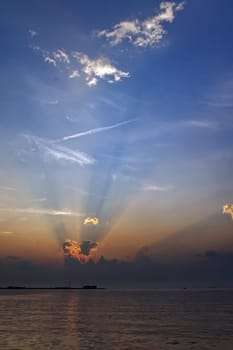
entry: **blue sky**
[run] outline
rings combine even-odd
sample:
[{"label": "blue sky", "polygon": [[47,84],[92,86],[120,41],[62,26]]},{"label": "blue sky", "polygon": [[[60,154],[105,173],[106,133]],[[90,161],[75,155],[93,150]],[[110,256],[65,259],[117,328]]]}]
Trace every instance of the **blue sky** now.
[{"label": "blue sky", "polygon": [[[233,89],[232,6],[231,1],[195,0],[170,2],[129,0],[123,2],[86,0],[82,1],[2,1],[0,22],[1,28],[1,121],[0,220],[0,232],[3,245],[1,256],[23,256],[25,249],[39,240],[41,245],[38,253],[41,258],[45,249],[42,243],[48,240],[54,248],[53,256],[62,249],[62,240],[72,239],[76,242],[89,240],[98,242],[99,255],[118,258],[133,257],[136,251],[146,244],[151,244],[207,217],[221,212],[223,205],[233,203],[232,170],[233,144],[232,93]],[[99,217],[99,226],[83,228],[84,217]],[[217,250],[221,240],[212,241],[209,236],[203,250],[210,246]],[[57,227],[63,227],[61,236],[57,232]],[[226,248],[229,242],[222,244]]]}]

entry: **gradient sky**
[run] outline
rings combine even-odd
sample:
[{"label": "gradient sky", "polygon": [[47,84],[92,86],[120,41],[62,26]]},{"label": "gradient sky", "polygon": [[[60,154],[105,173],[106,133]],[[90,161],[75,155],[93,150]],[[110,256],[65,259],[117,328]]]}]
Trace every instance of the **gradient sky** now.
[{"label": "gradient sky", "polygon": [[[210,251],[220,254],[233,251],[233,222],[230,215],[222,215],[222,206],[233,202],[233,96],[232,2],[225,0],[193,0],[170,2],[133,0],[117,1],[92,0],[64,1],[1,1],[0,21],[1,53],[1,102],[0,155],[1,159],[0,180],[0,258],[2,267],[22,262],[60,266],[67,252],[63,245],[66,240],[74,242],[97,242],[92,252],[93,258],[116,259],[130,263],[141,254],[165,261],[211,256]],[[98,217],[98,225],[83,224],[86,217]]]}]

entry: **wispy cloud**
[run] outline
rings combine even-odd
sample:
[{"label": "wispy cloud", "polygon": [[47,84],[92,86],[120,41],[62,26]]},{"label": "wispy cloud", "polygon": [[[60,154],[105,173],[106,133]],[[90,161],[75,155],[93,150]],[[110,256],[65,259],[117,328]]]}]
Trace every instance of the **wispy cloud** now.
[{"label": "wispy cloud", "polygon": [[[42,152],[42,153],[46,160],[50,159],[55,160],[59,162],[65,162],[76,163],[82,166],[95,164],[96,160],[88,154],[76,149],[76,150],[66,147],[60,144],[60,142],[78,138],[102,132],[123,126],[136,121],[138,119],[131,119],[123,122],[108,126],[91,129],[86,131],[66,136],[61,139],[57,140],[50,140],[37,137],[37,136],[25,134],[23,136],[27,141],[35,147],[36,145],[36,150]],[[32,150],[35,151],[35,149]]]},{"label": "wispy cloud", "polygon": [[188,120],[181,120],[166,122],[156,122],[152,124],[148,127],[143,127],[136,133],[129,135],[128,140],[130,143],[140,141],[154,137],[158,137],[164,134],[177,134],[177,132],[183,132],[187,130],[191,132],[194,130],[199,131],[213,132],[227,126],[221,121],[221,124],[218,120],[204,119],[192,119]]},{"label": "wispy cloud", "polygon": [[229,110],[230,113],[232,113],[233,103],[233,97],[232,93],[233,89],[233,78],[231,70],[228,74],[224,74],[223,77],[214,84],[214,86],[211,86],[210,90],[205,97],[203,101],[204,104],[211,108],[212,108],[226,112]]},{"label": "wispy cloud", "polygon": [[41,151],[46,158],[47,159],[51,159],[55,160],[59,162],[65,162],[76,163],[82,166],[86,165],[90,165],[95,163],[95,159],[93,158],[89,155],[85,153],[78,150],[73,150],[67,147],[62,146],[50,140],[47,140],[30,135],[23,135],[27,140],[35,145],[39,151]]},{"label": "wispy cloud", "polygon": [[40,215],[59,216],[73,216],[82,217],[86,215],[83,213],[73,211],[65,209],[63,210],[50,209],[30,208],[0,208],[0,212],[5,212],[9,213],[34,215]]},{"label": "wispy cloud", "polygon": [[58,145],[53,145],[52,147],[44,146],[42,146],[43,149],[47,155],[47,156],[57,160],[58,161],[67,161],[72,163],[76,163],[82,166],[87,165],[94,164],[95,162],[94,158],[91,157],[87,154],[86,153],[75,150],[75,151],[66,147],[65,147]]},{"label": "wispy cloud", "polygon": [[70,62],[70,58],[69,56],[64,49],[57,49],[56,51],[50,52],[44,49],[39,46],[32,46],[32,49],[41,53],[44,59],[44,62],[51,64],[55,67],[60,63],[65,64],[69,64]]},{"label": "wispy cloud", "polygon": [[48,105],[56,105],[60,102],[57,100],[50,100],[46,102]]},{"label": "wispy cloud", "polygon": [[31,37],[32,38],[33,38],[38,35],[38,32],[34,31],[36,30],[29,29],[28,32]]},{"label": "wispy cloud", "polygon": [[29,199],[28,202],[43,202],[47,201],[47,198],[43,197],[41,198],[37,198]]},{"label": "wispy cloud", "polygon": [[78,193],[83,196],[88,196],[86,197],[92,196],[96,196],[96,194],[94,193],[82,190],[79,189],[73,186],[65,186],[66,189],[69,189]]},{"label": "wispy cloud", "polygon": [[92,60],[85,54],[78,52],[74,52],[73,55],[76,59],[81,65],[83,67],[82,70],[85,75],[85,77],[88,86],[95,86],[98,82],[99,79],[107,80],[108,83],[113,83],[119,81],[123,78],[125,78],[129,77],[129,73],[118,69],[114,66],[113,66],[108,58],[104,57],[99,58]]},{"label": "wispy cloud", "polygon": [[174,190],[174,187],[172,186],[161,186],[154,184],[145,184],[144,186],[143,184],[142,190],[147,191],[162,192],[166,192]]},{"label": "wispy cloud", "polygon": [[98,32],[98,37],[104,37],[110,41],[111,45],[116,45],[120,44],[123,40],[127,40],[136,46],[143,47],[158,45],[163,38],[166,33],[166,31],[163,26],[163,23],[166,22],[172,23],[174,20],[177,12],[183,10],[184,6],[184,2],[177,4],[174,2],[165,1],[160,3],[160,10],[157,14],[142,21],[135,19],[131,21],[124,21],[119,23],[114,26],[112,30],[103,30]]},{"label": "wispy cloud", "polygon": [[9,236],[7,235],[12,235],[15,233],[12,231],[0,231],[0,235],[4,235]]},{"label": "wispy cloud", "polygon": [[0,186],[0,190],[7,191],[16,191],[16,188],[7,186]]},{"label": "wispy cloud", "polygon": [[67,140],[81,137],[93,134],[102,132],[116,128],[123,126],[136,121],[138,119],[131,119],[123,122],[108,126],[91,129],[88,130],[83,132],[77,133],[72,135],[66,136],[62,138],[62,141],[66,141]]},{"label": "wispy cloud", "polygon": [[219,126],[218,125],[215,121],[211,120],[186,120],[188,121],[181,122],[181,126],[195,128],[200,128],[215,129]]}]

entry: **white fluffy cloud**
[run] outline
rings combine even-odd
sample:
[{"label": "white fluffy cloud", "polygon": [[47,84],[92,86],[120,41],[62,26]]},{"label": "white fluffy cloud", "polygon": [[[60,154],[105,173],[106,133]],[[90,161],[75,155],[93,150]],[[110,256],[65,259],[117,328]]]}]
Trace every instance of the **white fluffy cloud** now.
[{"label": "white fluffy cloud", "polygon": [[168,22],[172,23],[175,18],[176,12],[183,10],[184,6],[184,2],[177,4],[174,2],[165,1],[160,4],[160,11],[155,15],[142,21],[137,19],[130,21],[124,21],[119,23],[114,26],[112,30],[103,30],[98,32],[98,37],[104,37],[109,40],[112,45],[117,45],[121,43],[125,39],[133,43],[133,45],[141,47],[153,46],[159,43],[162,39],[166,32],[163,26],[163,22]]},{"label": "white fluffy cloud", "polygon": [[50,52],[47,51],[38,46],[32,46],[33,50],[38,51],[42,54],[45,62],[57,68],[59,68],[63,65],[70,79],[78,78],[84,76],[87,84],[90,87],[96,86],[99,80],[104,80],[110,83],[114,83],[119,81],[123,78],[129,77],[129,72],[125,72],[115,67],[107,57],[100,57],[92,60],[89,56],[81,52],[77,51],[69,54],[63,49],[57,49],[56,51]]},{"label": "white fluffy cloud", "polygon": [[59,64],[64,64],[69,65],[70,63],[70,58],[69,56],[64,49],[57,49],[56,51],[50,52],[44,49],[39,46],[32,46],[32,49],[35,51],[39,51],[42,55],[44,59],[45,62],[51,64],[55,67]]},{"label": "white fluffy cloud", "polygon": [[63,50],[59,49],[57,51],[53,52],[53,56],[56,61],[67,63],[69,64],[70,62],[69,55],[66,53],[64,49]]},{"label": "white fluffy cloud", "polygon": [[76,78],[80,77],[79,71],[77,70],[73,70],[71,74],[70,72],[69,78],[73,79]]},{"label": "white fluffy cloud", "polygon": [[111,63],[107,58],[103,57],[92,60],[85,54],[78,52],[74,52],[73,55],[80,64],[81,64],[83,73],[85,74],[85,78],[87,82],[88,86],[95,86],[100,78],[108,81],[110,83],[119,81],[123,78],[129,77],[129,73],[127,72],[122,71],[118,69],[114,66]]},{"label": "white fluffy cloud", "polygon": [[55,66],[57,65],[55,60],[52,58],[48,56],[45,56],[44,58],[44,62],[51,64]]}]

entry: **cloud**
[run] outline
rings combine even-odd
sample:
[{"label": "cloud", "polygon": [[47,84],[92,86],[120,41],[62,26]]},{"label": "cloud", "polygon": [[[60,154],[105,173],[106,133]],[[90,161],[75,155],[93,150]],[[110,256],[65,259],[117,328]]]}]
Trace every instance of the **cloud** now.
[{"label": "cloud", "polygon": [[57,51],[53,52],[53,56],[56,62],[58,61],[60,62],[67,63],[69,64],[70,62],[69,55],[66,53],[64,49],[58,49]]},{"label": "cloud", "polygon": [[50,52],[44,49],[39,46],[32,46],[31,48],[35,51],[40,52],[45,62],[54,66],[54,67],[58,68],[62,65],[64,65],[65,70],[68,74],[68,77],[71,79],[77,78],[81,76],[81,72],[85,79],[88,86],[91,87],[96,86],[100,79],[107,81],[109,83],[114,83],[119,81],[123,78],[129,77],[129,72],[125,72],[115,67],[107,57],[100,57],[96,59],[91,59],[85,54],[81,52],[76,51],[68,54],[64,49],[57,49],[56,51]]},{"label": "cloud", "polygon": [[112,180],[115,182],[117,179],[117,175],[118,174],[114,173],[112,175]]},{"label": "cloud", "polygon": [[86,131],[82,132],[67,136],[63,137],[62,141],[65,141],[71,139],[78,138],[80,137],[89,135],[105,131],[120,127],[121,126],[131,123],[136,121],[138,119],[131,119],[123,122],[108,126],[91,129]]},{"label": "cloud", "polygon": [[41,198],[33,198],[27,201],[30,202],[42,202],[47,201],[47,198],[43,197]]},{"label": "cloud", "polygon": [[82,241],[80,244],[81,253],[88,256],[92,250],[93,251],[98,245],[98,243],[93,241],[88,240],[86,241]]},{"label": "cloud", "polygon": [[66,209],[60,210],[52,209],[28,208],[0,208],[0,212],[6,212],[20,214],[39,215],[59,216],[68,216],[81,217],[86,215],[84,213],[76,212]]},{"label": "cloud", "polygon": [[[108,126],[91,129],[86,131],[66,136],[59,140],[51,140],[40,138],[36,136],[25,134],[22,136],[27,139],[27,141],[31,143],[35,146],[38,151],[42,152],[46,160],[51,159],[55,160],[59,162],[65,162],[76,163],[82,166],[89,165],[93,165],[96,161],[95,159],[86,153],[82,152],[78,150],[73,150],[67,147],[60,145],[59,142],[77,138],[109,130],[123,126],[133,122],[138,119],[131,119],[123,122]],[[35,151],[35,149],[32,150]]]},{"label": "cloud", "polygon": [[69,189],[78,193],[83,196],[89,196],[87,197],[91,196],[95,196],[95,195],[94,193],[82,190],[73,186],[65,186],[66,189]]},{"label": "cloud", "polygon": [[52,105],[56,105],[60,102],[57,100],[50,100],[46,102],[47,104]]},{"label": "cloud", "polygon": [[73,79],[79,77],[80,77],[79,71],[77,70],[76,70],[72,71],[72,72],[69,76],[69,78]]},{"label": "cloud", "polygon": [[152,184],[147,184],[143,185],[142,189],[145,191],[149,191],[162,192],[167,192],[172,190],[175,188],[172,186],[160,186]]},{"label": "cloud", "polygon": [[113,27],[113,30],[103,30],[98,32],[97,35],[100,37],[104,37],[110,41],[111,45],[119,45],[122,41],[127,40],[136,46],[141,47],[153,46],[158,45],[163,38],[166,33],[166,31],[163,26],[163,22],[167,22],[172,23],[175,18],[176,12],[180,11],[184,9],[184,2],[179,3],[178,5],[174,2],[165,1],[160,3],[160,11],[155,15],[142,21],[135,19],[131,21],[124,21],[117,24]]},{"label": "cloud", "polygon": [[31,37],[32,38],[33,38],[38,35],[38,34],[39,33],[34,30],[29,29],[28,32]]},{"label": "cloud", "polygon": [[50,52],[44,49],[43,49],[39,46],[32,46],[32,48],[33,50],[41,52],[42,55],[44,59],[44,62],[51,64],[55,67],[60,63],[65,64],[69,64],[70,62],[70,58],[69,56],[64,49],[57,49],[56,51]]},{"label": "cloud", "polygon": [[[233,266],[233,251],[218,252],[213,256],[203,256],[190,262],[186,261],[182,263],[173,261],[167,263],[159,262],[150,258],[145,251],[140,251],[137,255],[136,259],[129,261],[123,261],[114,259],[108,260],[102,256],[95,264],[90,258],[85,265],[77,259],[72,258],[67,254],[65,257],[65,262],[72,262],[66,264],[66,268],[59,264],[43,263],[34,263],[21,259],[13,261],[6,258],[1,260],[0,278],[2,285],[23,284],[37,286],[65,285],[69,280],[72,286],[81,286],[87,279],[94,284],[101,284],[102,286],[137,287],[179,287],[189,286],[196,287],[206,287],[212,285],[217,287],[232,286]],[[138,303],[142,302],[139,297]]]},{"label": "cloud", "polygon": [[216,129],[218,126],[216,122],[208,120],[187,120],[189,121],[184,121],[182,124],[182,126],[187,127],[201,128],[212,129]]},{"label": "cloud", "polygon": [[12,255],[8,256],[7,257],[8,260],[16,261],[21,260],[21,257],[17,256],[10,256]]},{"label": "cloud", "polygon": [[110,83],[113,83],[119,81],[123,78],[125,78],[129,77],[129,73],[127,72],[122,71],[113,66],[108,58],[104,57],[98,58],[94,60],[91,60],[87,55],[80,52],[75,52],[74,51],[73,56],[81,65],[83,67],[82,70],[86,78],[87,84],[89,87],[94,86],[98,83],[99,79],[107,80],[109,84]]},{"label": "cloud", "polygon": [[47,156],[58,161],[62,161],[79,164],[81,166],[87,165],[91,165],[95,163],[95,159],[91,157],[87,154],[83,152],[76,150],[75,151],[66,147],[61,146],[59,145],[58,145],[50,147],[46,146],[42,146],[42,147],[45,152],[46,156]]},{"label": "cloud", "polygon": [[69,259],[76,260],[77,260],[83,264],[88,262],[90,260],[92,252],[96,250],[98,243],[94,241],[88,240],[86,240],[79,242],[73,240],[67,239],[63,244],[63,248],[64,256]]},{"label": "cloud", "polygon": [[14,234],[14,232],[12,231],[2,231],[1,230],[0,235],[6,235],[6,236]]},{"label": "cloud", "polygon": [[11,187],[7,186],[0,186],[0,190],[7,191],[16,191],[16,188]]},{"label": "cloud", "polygon": [[231,114],[231,110],[233,107],[232,91],[233,87],[233,78],[231,70],[228,74],[224,74],[222,78],[215,83],[207,94],[203,102],[205,104],[209,107],[215,109],[213,110],[219,109],[225,114],[228,110]]},{"label": "cloud", "polygon": [[55,160],[59,162],[63,162],[76,163],[82,166],[89,165],[91,165],[95,163],[95,159],[90,156],[87,154],[78,150],[73,150],[69,148],[60,145],[51,140],[47,140],[34,136],[28,135],[24,134],[26,135],[23,135],[27,140],[35,145],[40,152],[41,150],[46,158],[47,159],[51,159]]},{"label": "cloud", "polygon": [[44,58],[44,62],[51,64],[53,64],[56,68],[56,61],[48,56],[45,56]]},{"label": "cloud", "polygon": [[83,222],[84,225],[90,224],[94,225],[98,225],[99,223],[99,219],[96,217],[86,217]]},{"label": "cloud", "polygon": [[223,214],[229,214],[232,218],[233,220],[233,204],[227,204],[223,206]]}]

